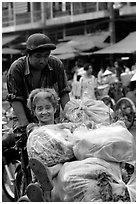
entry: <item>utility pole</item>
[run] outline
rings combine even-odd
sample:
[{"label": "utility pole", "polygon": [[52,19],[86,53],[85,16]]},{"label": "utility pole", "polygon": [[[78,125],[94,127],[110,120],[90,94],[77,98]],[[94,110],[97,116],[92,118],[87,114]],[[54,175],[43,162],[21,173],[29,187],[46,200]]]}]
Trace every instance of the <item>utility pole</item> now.
[{"label": "utility pole", "polygon": [[[110,37],[111,41],[110,39],[110,44],[112,45],[116,42],[115,35],[115,17],[113,5],[113,2],[109,2],[108,4],[109,12],[109,25]],[[114,55],[110,54],[110,63],[112,67],[113,65],[113,56]]]},{"label": "utility pole", "polygon": [[113,6],[113,2],[109,2],[109,28],[111,36],[111,42],[110,40],[111,45],[115,43],[116,42],[115,35],[115,16]]}]

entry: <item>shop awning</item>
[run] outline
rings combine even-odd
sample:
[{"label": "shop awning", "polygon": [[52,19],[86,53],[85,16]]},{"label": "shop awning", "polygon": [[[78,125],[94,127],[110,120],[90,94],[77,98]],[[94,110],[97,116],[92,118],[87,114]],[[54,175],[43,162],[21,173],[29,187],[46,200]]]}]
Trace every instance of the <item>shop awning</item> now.
[{"label": "shop awning", "polygon": [[55,56],[62,60],[71,59],[75,58],[76,54],[74,53],[63,53],[58,55],[53,55]]},{"label": "shop awning", "polygon": [[20,36],[18,35],[10,35],[12,36],[7,36],[3,37],[2,35],[2,46],[3,46],[11,42]]},{"label": "shop awning", "polygon": [[[108,46],[109,46],[109,44],[104,42],[109,35],[109,32],[99,32],[99,33],[84,35],[72,36],[68,36],[67,38],[68,42],[63,42],[57,45],[57,48],[53,51],[52,52],[53,55],[60,55],[64,57],[65,56],[69,56],[69,57],[74,55],[75,56],[79,54],[80,52],[82,56],[82,53],[90,50],[94,48],[102,48]],[[88,54],[88,53],[86,54],[87,56]],[[85,55],[85,53],[83,54]]]},{"label": "shop awning", "polygon": [[130,33],[127,37],[113,45],[108,47],[95,52],[92,54],[128,54],[136,52],[136,32],[131,32],[133,33]]},{"label": "shop awning", "polygon": [[57,48],[54,50],[52,52],[53,55],[56,55],[68,53],[74,53],[75,51],[75,50],[68,42],[66,43],[62,43],[61,45],[57,45]]},{"label": "shop awning", "polygon": [[89,35],[80,37],[79,36],[75,38],[74,39],[75,42],[78,42],[78,44],[74,45],[75,49],[81,52],[90,50],[96,48],[104,48],[108,46],[109,44],[104,42],[107,38],[109,36],[109,32],[100,32],[98,33]]},{"label": "shop awning", "polygon": [[22,52],[20,50],[11,48],[2,48],[2,54],[20,54]]}]

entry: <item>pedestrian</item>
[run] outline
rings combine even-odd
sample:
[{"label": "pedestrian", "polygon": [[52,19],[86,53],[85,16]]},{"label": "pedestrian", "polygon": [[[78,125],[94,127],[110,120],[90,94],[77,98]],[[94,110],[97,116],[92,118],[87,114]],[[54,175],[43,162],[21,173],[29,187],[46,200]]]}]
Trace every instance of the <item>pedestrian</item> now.
[{"label": "pedestrian", "polygon": [[136,71],[136,62],[133,66],[132,64],[131,70],[134,75]]},{"label": "pedestrian", "polygon": [[80,99],[81,97],[81,86],[80,79],[82,76],[78,74],[77,76],[76,74],[76,78],[73,79],[72,84],[72,88],[70,94],[70,99],[76,98],[74,99]]},{"label": "pedestrian", "polygon": [[131,99],[134,104],[136,108],[136,72],[131,79],[129,85],[129,91],[126,93],[126,97],[130,99],[130,101]]},{"label": "pedestrian", "polygon": [[97,75],[97,82],[100,86],[102,83],[102,76],[104,72],[104,68],[102,67],[101,67]]},{"label": "pedestrian", "polygon": [[73,79],[74,75],[79,68],[78,63],[78,61],[75,61],[75,65],[72,69],[71,71],[72,75],[72,77]]},{"label": "pedestrian", "polygon": [[108,68],[106,69],[105,69],[104,73],[102,75],[102,83],[105,84],[110,84],[112,79],[113,73],[114,72],[111,72]]},{"label": "pedestrian", "polygon": [[121,80],[121,75],[123,72],[122,62],[120,61],[115,61],[114,64],[116,76],[117,77],[120,82]]},{"label": "pedestrian", "polygon": [[[26,45],[26,55],[20,58],[13,62],[8,72],[7,77],[8,99],[12,106],[16,116],[17,117],[14,122],[14,128],[21,126],[27,126],[29,123],[35,121],[27,107],[27,99],[31,91],[37,88],[54,88],[60,98],[59,102],[63,110],[65,105],[69,100],[69,93],[70,91],[67,85],[67,79],[64,68],[63,63],[59,59],[54,56],[50,54],[52,50],[56,49],[56,45],[52,43],[49,37],[43,34],[39,33],[35,33],[30,36],[27,40]],[[59,115],[59,108],[57,115],[57,119]]]},{"label": "pedestrian", "polygon": [[93,74],[92,76],[93,70],[93,68],[91,64],[90,63],[86,63],[85,65],[84,63],[84,69],[85,73],[81,78],[80,80],[81,84],[81,98],[85,98],[84,97],[89,99],[93,99],[96,100],[95,94],[95,90],[97,86],[97,80]]},{"label": "pedestrian", "polygon": [[[31,92],[28,99],[27,105],[33,116],[38,118],[38,123],[31,123],[27,126],[28,138],[27,145],[27,149],[29,160],[33,158],[33,162],[35,162],[35,167],[33,164],[33,173],[34,171],[36,177],[39,181],[42,186],[42,188],[47,192],[44,192],[46,197],[48,199],[50,191],[52,190],[53,186],[53,179],[58,173],[62,166],[60,163],[55,165],[51,167],[49,167],[43,163],[42,164],[43,159],[47,153],[43,151],[40,152],[40,145],[45,151],[49,151],[46,148],[45,144],[47,140],[46,136],[40,134],[40,135],[34,137],[33,135],[29,135],[35,128],[40,127],[46,125],[54,124],[54,115],[58,106],[58,102],[59,98],[54,89],[44,88],[40,88],[42,89],[36,89]],[[27,190],[27,194],[30,200],[33,201],[41,201],[44,199],[39,186],[38,183],[33,183],[28,186]],[[35,188],[35,192],[34,194],[34,190]]]}]

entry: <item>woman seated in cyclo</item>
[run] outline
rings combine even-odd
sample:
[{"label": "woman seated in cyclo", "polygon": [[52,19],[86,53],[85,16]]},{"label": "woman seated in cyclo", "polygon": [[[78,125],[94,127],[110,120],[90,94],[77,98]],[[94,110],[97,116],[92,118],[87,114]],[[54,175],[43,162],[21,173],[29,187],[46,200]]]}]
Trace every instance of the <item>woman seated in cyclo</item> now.
[{"label": "woman seated in cyclo", "polygon": [[[57,109],[58,105],[58,100],[59,100],[56,93],[53,89],[46,88],[44,89],[36,89],[31,92],[28,99],[28,106],[31,111],[32,111],[33,115],[37,118],[38,122],[37,124],[33,123],[29,124],[27,128],[28,136],[32,130],[40,126],[54,124],[54,115]],[[50,198],[51,193],[50,193],[53,188],[53,179],[58,173],[62,166],[62,164],[57,164],[52,167],[45,167],[40,160],[41,158],[42,155],[39,155],[40,159],[39,160],[35,158],[36,155],[32,153],[33,155],[33,160],[31,155],[30,154],[31,149],[30,144],[32,145],[33,143],[33,138],[28,137],[27,146],[29,160],[31,161],[31,159],[35,162],[35,166],[32,168],[34,175],[35,173],[34,178],[36,175],[36,179],[38,179],[41,185],[42,189],[41,189],[39,184],[38,183],[34,183],[30,184],[27,188],[27,196],[29,197],[30,201],[37,202],[47,200],[51,199]],[[42,137],[40,141],[40,134],[37,139],[36,137],[35,140],[38,140],[41,144],[42,140],[43,142]],[[43,193],[44,190],[44,195]]]}]

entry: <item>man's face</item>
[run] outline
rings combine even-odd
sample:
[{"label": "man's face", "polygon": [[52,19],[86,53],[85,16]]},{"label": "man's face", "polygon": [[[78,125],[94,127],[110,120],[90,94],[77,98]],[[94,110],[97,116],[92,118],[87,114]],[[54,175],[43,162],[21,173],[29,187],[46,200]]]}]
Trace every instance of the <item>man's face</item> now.
[{"label": "man's face", "polygon": [[50,51],[42,51],[44,52],[40,51],[38,51],[34,53],[29,56],[29,61],[32,67],[36,70],[40,70],[44,69],[47,64],[48,64],[48,60],[50,53]]}]

